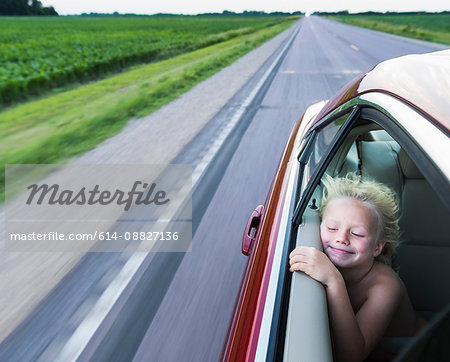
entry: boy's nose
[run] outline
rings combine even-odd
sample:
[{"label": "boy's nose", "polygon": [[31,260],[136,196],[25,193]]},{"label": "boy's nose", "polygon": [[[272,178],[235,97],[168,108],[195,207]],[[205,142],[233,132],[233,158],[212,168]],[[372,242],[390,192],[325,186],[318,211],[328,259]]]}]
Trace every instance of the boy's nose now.
[{"label": "boy's nose", "polygon": [[347,233],[346,232],[342,232],[337,235],[337,237],[336,242],[342,244],[347,245],[349,244],[348,237]]}]

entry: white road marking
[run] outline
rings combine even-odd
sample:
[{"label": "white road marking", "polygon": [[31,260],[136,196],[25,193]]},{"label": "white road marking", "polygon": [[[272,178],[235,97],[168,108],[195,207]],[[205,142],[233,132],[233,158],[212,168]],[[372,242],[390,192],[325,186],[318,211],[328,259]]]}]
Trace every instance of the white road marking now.
[{"label": "white road marking", "polygon": [[[113,281],[103,293],[89,313],[80,324],[66,343],[55,360],[63,362],[76,361],[88,344],[90,340],[114,305],[149,253],[143,252],[133,254]],[[282,56],[286,52],[299,30],[298,25],[297,28],[292,34],[283,49],[267,70],[255,87],[236,111],[229,122],[212,144],[207,152],[193,170],[192,179],[192,185],[194,186],[200,178],[208,165],[234,127],[238,122],[259,91]]]},{"label": "white road marking", "polygon": [[357,69],[352,69],[354,70],[349,69],[345,69],[340,72],[343,74],[347,74],[345,75],[352,74],[357,75],[362,73],[362,71]]},{"label": "white road marking", "polygon": [[63,348],[56,360],[57,361],[75,361],[79,357],[98,328],[136,272],[144,260],[148,253],[142,252],[140,253],[133,253],[130,258],[119,273],[108,287],[102,294],[90,312],[78,327]]},{"label": "white road marking", "polygon": [[356,45],[352,44],[350,47],[356,51],[359,51],[359,49]]}]

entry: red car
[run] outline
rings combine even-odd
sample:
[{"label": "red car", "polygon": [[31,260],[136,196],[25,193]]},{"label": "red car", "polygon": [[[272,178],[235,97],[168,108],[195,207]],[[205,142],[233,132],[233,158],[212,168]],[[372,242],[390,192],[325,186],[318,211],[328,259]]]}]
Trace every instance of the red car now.
[{"label": "red car", "polygon": [[[450,292],[450,94],[450,50],[421,55],[410,55],[383,62],[347,86],[334,98],[309,107],[294,128],[286,147],[265,203],[255,209],[249,220],[244,234],[242,251],[249,258],[222,355],[224,361],[333,361],[333,348],[329,328],[326,296],[323,285],[302,273],[289,271],[289,254],[297,245],[307,245],[321,248],[319,229],[320,220],[321,180],[325,175],[338,176],[353,171],[385,183],[395,190],[400,200],[401,243],[391,261],[404,283],[416,312],[429,321],[426,328],[418,335],[394,346],[397,359],[420,360],[420,355],[430,347],[427,341],[441,335],[444,323],[448,334]],[[448,335],[444,339],[448,349]]]}]

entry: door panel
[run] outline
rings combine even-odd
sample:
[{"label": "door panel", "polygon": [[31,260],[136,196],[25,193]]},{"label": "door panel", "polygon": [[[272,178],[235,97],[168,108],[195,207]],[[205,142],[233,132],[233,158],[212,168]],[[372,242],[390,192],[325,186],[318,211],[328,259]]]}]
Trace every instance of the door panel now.
[{"label": "door panel", "polygon": [[[284,361],[333,361],[328,318],[327,304],[325,290],[321,283],[316,281],[305,274],[300,272],[294,272],[292,278],[289,307],[284,356]],[[322,251],[319,228],[320,224],[319,209],[312,209],[309,205],[303,216],[303,223],[298,227],[297,242],[297,246],[312,246]]]}]

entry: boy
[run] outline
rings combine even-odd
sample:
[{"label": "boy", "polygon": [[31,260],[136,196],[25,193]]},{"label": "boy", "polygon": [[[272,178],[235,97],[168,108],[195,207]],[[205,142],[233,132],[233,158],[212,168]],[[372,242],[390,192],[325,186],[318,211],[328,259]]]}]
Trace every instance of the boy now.
[{"label": "boy", "polygon": [[354,174],[350,174],[343,178],[326,178],[321,210],[322,214],[320,233],[324,252],[308,247],[298,247],[290,253],[290,270],[304,272],[324,285],[326,290],[332,335],[334,342],[337,361],[360,361],[368,357],[383,337],[411,336],[415,334],[418,324],[414,311],[402,282],[394,271],[382,261],[393,254],[398,238],[397,203],[393,193],[387,186],[371,181],[363,180]]}]

